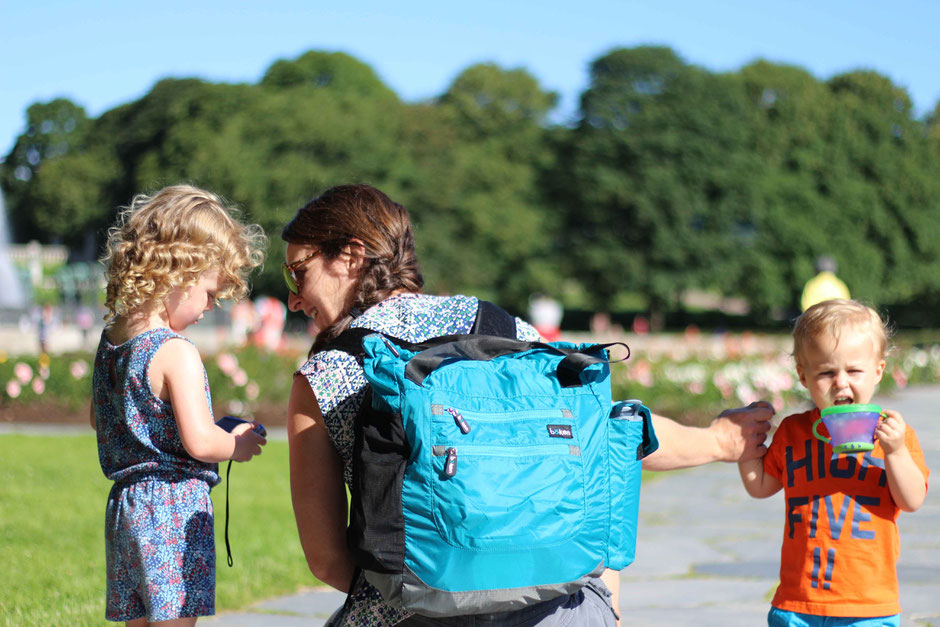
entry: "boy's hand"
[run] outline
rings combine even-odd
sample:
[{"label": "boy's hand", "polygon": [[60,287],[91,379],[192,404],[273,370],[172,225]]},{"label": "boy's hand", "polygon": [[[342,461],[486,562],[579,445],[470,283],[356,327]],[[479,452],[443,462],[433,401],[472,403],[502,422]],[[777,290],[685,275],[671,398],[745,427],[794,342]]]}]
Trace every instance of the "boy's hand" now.
[{"label": "boy's hand", "polygon": [[902,416],[899,412],[892,410],[884,410],[885,417],[879,423],[875,430],[875,436],[881,444],[886,454],[892,453],[905,447],[905,442],[906,424]]},{"label": "boy's hand", "polygon": [[884,459],[888,485],[894,503],[903,511],[912,512],[920,508],[924,501],[927,487],[926,475],[916,464],[905,442],[906,424],[900,413],[892,410],[884,410],[885,416],[875,430],[875,435],[885,451]]}]

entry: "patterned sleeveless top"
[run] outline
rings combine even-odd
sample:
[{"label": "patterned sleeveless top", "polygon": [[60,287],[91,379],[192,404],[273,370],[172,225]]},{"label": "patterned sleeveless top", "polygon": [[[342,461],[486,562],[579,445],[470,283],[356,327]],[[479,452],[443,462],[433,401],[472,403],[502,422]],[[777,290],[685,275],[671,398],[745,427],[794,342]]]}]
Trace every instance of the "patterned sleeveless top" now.
[{"label": "patterned sleeveless top", "polygon": [[[188,339],[165,328],[157,328],[146,331],[118,346],[112,345],[103,332],[97,351],[93,373],[93,401],[96,420],[99,461],[106,477],[116,482],[128,482],[151,476],[172,480],[195,478],[205,480],[211,487],[219,483],[218,465],[197,460],[191,457],[183,447],[172,406],[154,395],[149,381],[149,366],[158,349],[171,339]],[[205,391],[211,415],[212,407],[207,378],[204,371]]]},{"label": "patterned sleeveless top", "polygon": [[[459,295],[447,297],[407,293],[390,297],[370,308],[351,323],[351,327],[372,329],[411,342],[421,342],[437,336],[469,333],[475,320],[478,307],[478,298]],[[318,401],[330,439],[342,459],[344,479],[348,486],[352,480],[352,456],[354,419],[364,398],[367,383],[362,369],[355,358],[342,351],[328,350],[313,355],[297,372],[305,376]],[[387,627],[405,619],[409,614],[386,604],[377,589],[361,579],[361,584],[354,592],[350,610],[346,617],[345,624],[361,627]],[[540,339],[533,326],[516,318],[516,334],[518,339],[532,341]]]}]

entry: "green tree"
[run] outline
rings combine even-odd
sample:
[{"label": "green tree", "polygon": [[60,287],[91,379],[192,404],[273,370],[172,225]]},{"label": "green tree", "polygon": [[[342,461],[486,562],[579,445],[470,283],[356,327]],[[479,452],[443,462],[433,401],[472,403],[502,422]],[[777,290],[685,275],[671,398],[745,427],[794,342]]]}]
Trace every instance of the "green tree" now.
[{"label": "green tree", "polygon": [[97,235],[103,232],[113,215],[110,192],[120,171],[114,152],[105,148],[100,150],[89,150],[48,159],[35,180],[31,195],[33,221],[46,240],[61,241],[86,259],[93,259],[97,254]]},{"label": "green tree", "polygon": [[[45,239],[60,239],[74,246],[80,244],[88,230],[102,234],[104,225],[137,193],[153,191],[165,185],[186,182],[207,187],[243,208],[247,218],[261,223],[272,236],[272,257],[284,253],[277,234],[298,206],[325,187],[358,179],[384,186],[407,176],[408,163],[401,145],[399,122],[401,105],[394,93],[377,79],[371,69],[346,55],[310,52],[293,62],[276,61],[259,85],[214,84],[194,79],[168,79],[158,82],[144,97],[109,111],[83,127],[81,147],[65,155],[49,150],[40,151],[47,177],[34,168],[26,173],[32,230]],[[259,284],[265,291],[282,292],[276,263],[269,263]],[[51,112],[31,108],[35,128],[43,128],[40,116]],[[9,159],[6,174],[12,177],[17,159]],[[28,136],[24,134],[21,149],[25,156]]]},{"label": "green tree", "polygon": [[412,152],[418,178],[410,180],[409,191],[417,201],[412,205],[428,288],[442,292],[469,291],[523,312],[531,292],[554,290],[559,274],[552,248],[556,231],[540,202],[539,173],[552,156],[546,145],[546,118],[558,99],[554,93],[544,91],[529,73],[520,69],[505,70],[493,64],[479,64],[464,70],[434,105],[417,105],[408,127],[411,138],[406,142]]},{"label": "green tree", "polygon": [[728,278],[736,291],[745,296],[761,316],[786,315],[797,310],[798,297],[805,281],[815,274],[815,260],[818,255],[827,253],[827,236],[832,233],[835,204],[819,192],[818,180],[824,170],[833,163],[833,146],[827,142],[826,134],[833,109],[831,93],[820,82],[802,68],[759,61],[742,68],[740,72],[750,105],[756,116],[751,150],[758,166],[752,176],[754,194],[751,219],[743,224],[749,236],[743,241]]},{"label": "green tree", "polygon": [[759,311],[796,311],[801,287],[815,272],[815,260],[823,254],[834,258],[853,295],[878,304],[907,298],[926,289],[936,274],[936,252],[931,250],[937,235],[935,221],[928,217],[937,207],[931,160],[921,124],[912,118],[908,96],[886,78],[872,72],[852,72],[821,83],[801,69],[759,62],[741,70],[751,99],[761,114],[754,148],[763,168],[755,179],[757,196],[752,245],[742,248],[740,271],[735,280]]},{"label": "green tree", "polygon": [[253,107],[256,100],[255,90],[245,85],[212,84],[196,79],[165,79],[160,81],[141,99],[105,113],[95,126],[96,137],[101,143],[113,146],[123,169],[122,181],[115,191],[115,204],[125,204],[134,194],[154,190],[166,185],[186,181],[210,187],[218,176],[219,140],[232,118]]},{"label": "green tree", "polygon": [[344,53],[333,53],[318,51],[310,51],[293,60],[279,60],[273,63],[266,72],[260,83],[262,87],[274,89],[290,89],[302,86],[344,94],[354,98],[363,98],[369,100],[398,99],[393,91],[386,86],[369,66]]},{"label": "green tree", "polygon": [[[353,182],[368,182],[391,193],[400,188],[399,181],[409,178],[410,160],[402,142],[402,104],[392,90],[382,83],[368,66],[344,54],[308,52],[294,61],[278,61],[269,69],[258,88],[252,105],[233,115],[222,133],[217,136],[218,185],[247,207],[272,238],[269,254],[274,260],[283,257],[284,246],[279,237],[280,231],[301,205],[330,186]],[[278,264],[273,262],[266,265],[258,286],[263,292],[283,294]]]},{"label": "green tree", "polygon": [[878,303],[899,302],[936,292],[940,284],[940,187],[936,174],[940,169],[940,162],[931,151],[923,123],[914,119],[910,100],[905,90],[891,83],[888,78],[871,71],[857,71],[835,77],[827,83],[836,99],[838,113],[832,127],[835,131],[833,139],[847,167],[863,185],[858,185],[855,196],[839,206],[843,227],[838,233],[847,258],[841,273],[859,297]]},{"label": "green tree", "polygon": [[42,205],[42,198],[37,196],[36,188],[39,175],[48,161],[60,159],[80,152],[84,149],[89,122],[84,109],[69,100],[60,98],[44,103],[37,102],[29,106],[26,112],[26,129],[18,138],[13,148],[0,167],[0,177],[11,222],[16,238],[22,241],[34,239],[46,242],[50,241],[50,236],[62,234],[58,232],[47,233],[43,228],[36,215],[51,208]]},{"label": "green tree", "polygon": [[613,50],[592,63],[590,87],[582,96],[579,124],[560,145],[558,166],[551,178],[555,183],[554,197],[564,221],[566,259],[572,260],[570,273],[582,283],[595,310],[608,311],[625,290],[643,295],[655,320],[666,310],[678,306],[681,292],[692,287],[711,286],[724,290],[731,257],[747,236],[754,192],[748,182],[755,166],[750,150],[753,120],[741,79],[732,75],[716,75],[685,64],[671,49],[656,47]]},{"label": "green tree", "polygon": [[928,135],[934,154],[940,154],[940,102],[938,102],[931,113],[927,115],[925,122],[927,127]]}]

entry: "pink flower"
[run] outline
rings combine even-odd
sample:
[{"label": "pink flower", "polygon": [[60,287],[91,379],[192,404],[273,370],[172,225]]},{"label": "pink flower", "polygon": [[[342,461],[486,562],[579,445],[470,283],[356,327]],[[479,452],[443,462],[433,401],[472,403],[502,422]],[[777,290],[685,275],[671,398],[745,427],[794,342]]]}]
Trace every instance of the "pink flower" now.
[{"label": "pink flower", "polygon": [[16,379],[11,379],[6,386],[6,393],[8,397],[13,398],[17,398],[20,394],[22,389],[20,384]]},{"label": "pink flower", "polygon": [[905,388],[907,384],[908,380],[906,373],[900,368],[894,368],[891,373],[893,378],[895,382],[899,388]]},{"label": "pink flower", "polygon": [[758,395],[752,387],[747,383],[742,383],[735,387],[735,392],[740,402],[744,405],[749,404],[760,399]]},{"label": "pink flower", "polygon": [[724,383],[717,386],[721,394],[724,399],[729,399],[734,395],[734,390],[732,386],[728,383]]},{"label": "pink flower", "polygon": [[248,381],[248,377],[246,372],[242,369],[237,369],[231,376],[232,382],[237,386],[241,387],[246,385]]},{"label": "pink flower", "polygon": [[23,362],[18,362],[14,367],[14,374],[20,384],[25,385],[33,378],[33,370],[29,365]]},{"label": "pink flower", "polygon": [[238,362],[236,357],[230,353],[220,353],[217,357],[217,364],[221,371],[228,376],[232,376],[238,368]]},{"label": "pink flower", "polygon": [[70,370],[71,376],[76,379],[80,379],[84,377],[88,373],[89,369],[87,362],[83,360],[77,360],[72,362],[70,366]]},{"label": "pink flower", "polygon": [[257,399],[260,393],[260,388],[258,384],[254,381],[249,381],[245,387],[245,395],[248,400],[253,400]]},{"label": "pink flower", "polygon": [[48,379],[50,375],[50,371],[48,367],[46,366],[41,366],[38,370],[39,377],[40,377],[44,380]]},{"label": "pink flower", "polygon": [[45,383],[43,379],[39,377],[37,377],[32,380],[31,388],[36,395],[42,395],[45,390]]},{"label": "pink flower", "polygon": [[629,372],[629,377],[644,387],[650,387],[653,385],[652,370],[649,363],[644,360],[638,360]]}]

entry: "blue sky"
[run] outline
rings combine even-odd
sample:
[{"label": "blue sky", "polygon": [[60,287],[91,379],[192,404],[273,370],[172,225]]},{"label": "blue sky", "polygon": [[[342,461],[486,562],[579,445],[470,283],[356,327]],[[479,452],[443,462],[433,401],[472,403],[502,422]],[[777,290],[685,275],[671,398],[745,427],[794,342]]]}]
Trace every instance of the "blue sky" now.
[{"label": "blue sky", "polygon": [[491,61],[507,68],[524,68],[561,97],[557,120],[571,119],[576,112],[578,94],[586,87],[588,63],[613,47],[658,44],[670,45],[685,61],[716,71],[732,71],[757,58],[801,66],[821,80],[856,68],[875,69],[908,90],[919,116],[933,109],[940,97],[940,36],[940,2],[929,0],[787,0],[772,2],[757,0],[627,0],[535,1],[485,0],[458,3],[434,1],[204,0],[141,2],[114,0],[0,0],[0,157],[7,154],[24,128],[25,110],[32,103],[64,96],[85,107],[90,117],[143,96],[161,77],[197,77],[218,82],[257,82],[273,60],[294,58],[311,49],[346,52],[366,63],[407,102],[442,94],[458,73],[473,63]]}]

